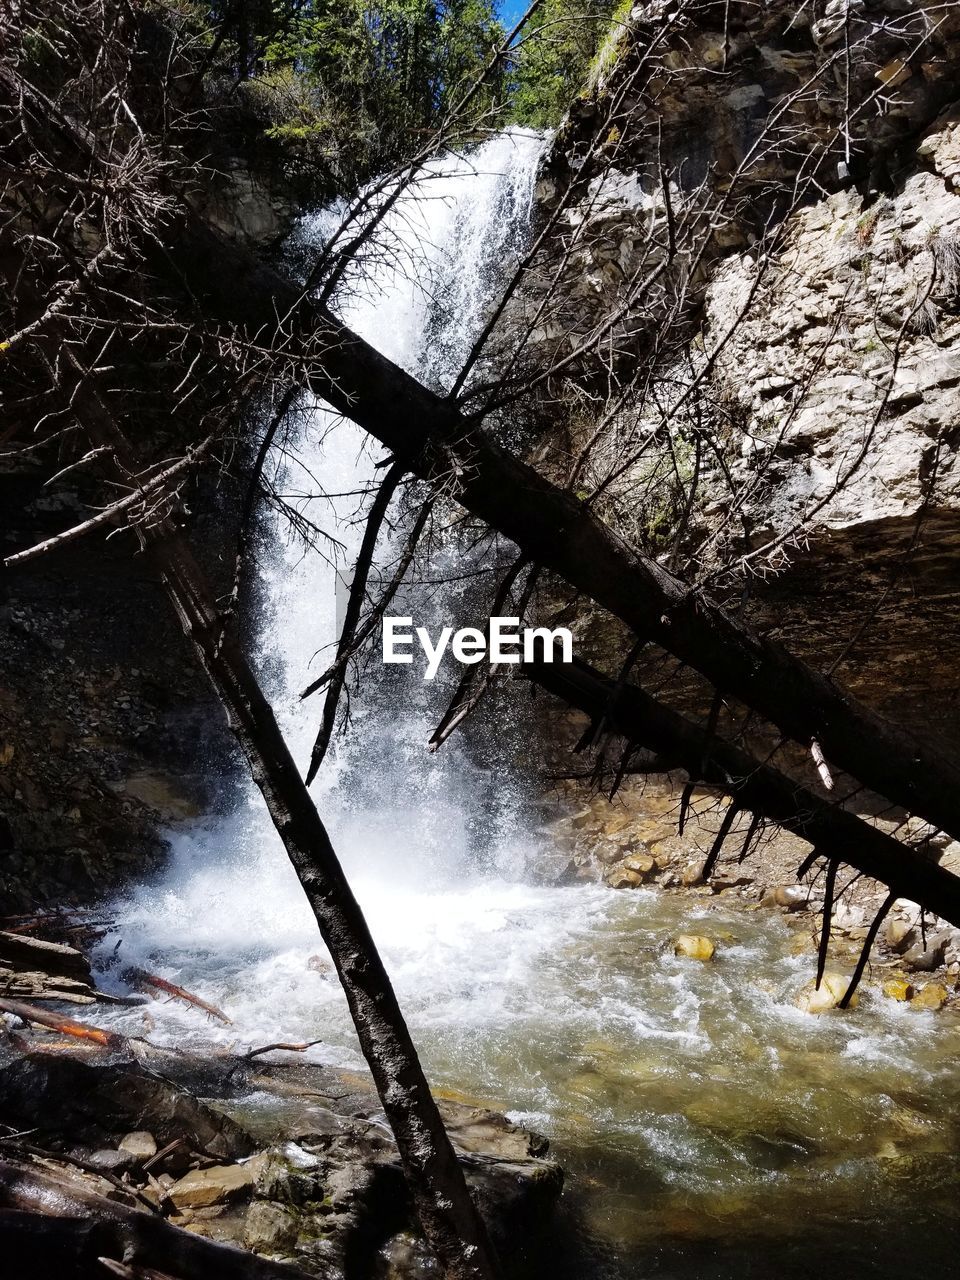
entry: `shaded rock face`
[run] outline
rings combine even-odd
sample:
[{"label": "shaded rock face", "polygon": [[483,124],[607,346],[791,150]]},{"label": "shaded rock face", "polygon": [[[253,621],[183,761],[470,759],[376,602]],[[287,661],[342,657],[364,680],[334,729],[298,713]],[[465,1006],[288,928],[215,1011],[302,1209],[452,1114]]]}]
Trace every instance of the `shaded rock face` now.
[{"label": "shaded rock face", "polygon": [[[157,579],[144,557],[136,554],[131,533],[105,540],[98,534],[3,576],[0,582],[0,915],[54,899],[60,902],[91,900],[157,865],[167,849],[162,828],[194,816],[215,797],[232,752],[222,713],[211,697]],[[44,471],[28,454],[0,460],[0,548],[5,554],[32,545],[87,518],[105,497],[75,473],[49,488],[42,485]],[[201,539],[220,545],[230,521],[223,515],[224,530],[201,528]]]}]

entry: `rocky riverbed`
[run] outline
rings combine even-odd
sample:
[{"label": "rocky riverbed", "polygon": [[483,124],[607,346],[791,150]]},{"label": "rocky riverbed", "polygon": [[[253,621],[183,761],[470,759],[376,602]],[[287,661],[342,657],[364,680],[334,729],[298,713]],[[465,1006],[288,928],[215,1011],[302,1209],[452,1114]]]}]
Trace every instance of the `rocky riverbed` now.
[{"label": "rocky riverbed", "polygon": [[[0,1052],[0,1112],[2,1116],[0,1206],[68,1213],[72,1196],[81,1196],[94,1224],[117,1203],[215,1243],[235,1246],[297,1268],[296,1273],[330,1277],[409,1277],[433,1275],[433,1266],[414,1225],[395,1146],[368,1077],[293,1061],[284,1050],[236,1056],[220,1052],[205,1056],[162,1050],[141,1040],[94,1045],[23,1029],[6,1032]],[[564,1181],[559,1166],[548,1157],[546,1140],[490,1111],[442,1099],[443,1116],[471,1186],[494,1233],[519,1269],[549,1217]],[[163,1248],[155,1243],[137,1256],[146,1265],[164,1268]],[[66,1275],[87,1275],[80,1256]],[[56,1185],[45,1196],[39,1177]]]}]

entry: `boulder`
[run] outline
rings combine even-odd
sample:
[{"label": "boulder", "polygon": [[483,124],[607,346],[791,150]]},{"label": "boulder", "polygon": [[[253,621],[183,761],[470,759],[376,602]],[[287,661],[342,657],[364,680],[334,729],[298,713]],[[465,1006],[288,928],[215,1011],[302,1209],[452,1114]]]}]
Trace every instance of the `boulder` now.
[{"label": "boulder", "polygon": [[928,944],[925,949],[922,941],[915,944],[906,951],[903,956],[903,962],[906,967],[917,972],[932,972],[941,966],[944,962],[946,950],[949,940],[949,936],[945,934],[928,940]]},{"label": "boulder", "polygon": [[674,942],[674,954],[680,957],[694,959],[700,961],[710,961],[715,953],[715,947],[713,942],[704,936],[683,934],[677,937]]},{"label": "boulder", "polygon": [[932,982],[924,985],[911,1000],[911,1007],[915,1009],[938,1011],[946,1002],[948,995],[946,987],[940,983]]},{"label": "boulder", "polygon": [[254,1183],[253,1171],[246,1165],[234,1164],[192,1170],[169,1187],[168,1196],[177,1209],[200,1208],[228,1203],[251,1195]]},{"label": "boulder", "polygon": [[295,1246],[298,1234],[297,1220],[290,1210],[282,1205],[267,1200],[257,1200],[251,1206],[245,1218],[243,1243],[245,1247],[259,1253],[277,1254],[287,1252]]},{"label": "boulder", "polygon": [[644,877],[639,873],[621,867],[613,868],[605,877],[605,882],[611,887],[617,889],[634,888],[642,885]]},{"label": "boulder", "polygon": [[763,901],[765,905],[775,905],[789,911],[795,911],[803,909],[808,905],[809,891],[804,885],[793,884],[776,886],[765,895]]},{"label": "boulder", "polygon": [[901,954],[913,946],[917,939],[917,929],[904,919],[892,918],[887,923],[885,929],[885,937],[888,944],[895,953]]},{"label": "boulder", "polygon": [[[837,1008],[844,997],[849,986],[849,977],[836,973],[825,973],[818,990],[813,982],[798,995],[797,1004],[803,1011],[813,1014],[823,1013]],[[855,1008],[859,1001],[859,992],[855,992],[851,998],[848,1008]]]},{"label": "boulder", "polygon": [[688,888],[703,883],[702,862],[690,862],[683,870],[681,874],[681,883]]},{"label": "boulder", "polygon": [[887,981],[883,986],[883,993],[890,998],[902,1002],[910,1001],[915,996],[915,987],[904,978],[894,978]]},{"label": "boulder", "polygon": [[129,1154],[138,1163],[149,1159],[156,1154],[158,1149],[156,1141],[151,1133],[145,1130],[137,1130],[127,1134],[118,1142],[118,1149]]},{"label": "boulder", "polygon": [[647,853],[633,853],[623,859],[623,865],[626,870],[637,873],[645,877],[656,871],[656,863],[654,857]]}]

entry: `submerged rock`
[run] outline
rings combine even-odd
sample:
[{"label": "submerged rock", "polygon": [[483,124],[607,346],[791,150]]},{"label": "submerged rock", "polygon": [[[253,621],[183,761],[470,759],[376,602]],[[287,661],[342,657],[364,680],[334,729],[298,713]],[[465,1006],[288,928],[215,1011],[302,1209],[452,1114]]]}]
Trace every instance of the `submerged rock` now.
[{"label": "submerged rock", "polygon": [[678,936],[674,942],[674,954],[680,957],[694,959],[700,961],[708,961],[712,959],[715,953],[715,947],[713,942],[704,936],[683,934]]}]

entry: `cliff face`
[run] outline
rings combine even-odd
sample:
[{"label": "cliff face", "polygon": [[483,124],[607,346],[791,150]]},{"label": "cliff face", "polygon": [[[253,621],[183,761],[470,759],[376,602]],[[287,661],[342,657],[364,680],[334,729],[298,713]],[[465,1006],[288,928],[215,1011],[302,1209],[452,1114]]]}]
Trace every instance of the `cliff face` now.
[{"label": "cliff face", "polygon": [[[201,806],[213,800],[230,757],[221,711],[212,701],[154,574],[126,534],[110,541],[94,536],[0,579],[0,899],[0,912],[18,911],[44,901],[85,902],[156,866],[166,851],[165,827],[197,815]],[[74,477],[47,488],[29,455],[5,459],[0,474],[0,546],[10,551],[29,546],[84,519],[104,497]]]},{"label": "cliff face", "polygon": [[[554,266],[567,282],[567,300],[535,334],[541,348],[562,356],[611,319],[607,355],[592,372],[601,399],[611,375],[621,399],[591,449],[584,480],[601,485],[608,518],[726,597],[752,621],[851,685],[862,697],[954,750],[960,745],[955,713],[959,686],[953,651],[960,628],[960,223],[960,18],[945,5],[851,2],[840,5],[639,4],[605,69],[559,131],[539,195],[546,218],[571,187],[575,197],[552,236]],[[590,437],[590,424],[574,420],[563,449],[576,454]],[[660,442],[671,461],[658,472],[643,437]]]}]

